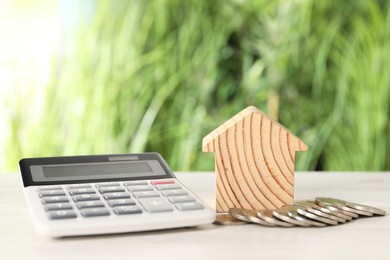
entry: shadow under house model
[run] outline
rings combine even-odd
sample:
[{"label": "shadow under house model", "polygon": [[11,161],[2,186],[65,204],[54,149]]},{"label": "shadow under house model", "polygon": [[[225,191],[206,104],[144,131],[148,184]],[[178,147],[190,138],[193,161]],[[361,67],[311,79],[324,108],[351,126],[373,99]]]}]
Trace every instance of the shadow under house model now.
[{"label": "shadow under house model", "polygon": [[217,212],[227,212],[229,208],[262,209],[277,209],[286,204],[290,205],[294,204],[294,171],[295,151],[306,151],[308,147],[288,130],[277,122],[272,120],[255,107],[249,106],[203,138],[202,152],[215,152],[215,166],[217,177],[217,183],[216,206]]}]

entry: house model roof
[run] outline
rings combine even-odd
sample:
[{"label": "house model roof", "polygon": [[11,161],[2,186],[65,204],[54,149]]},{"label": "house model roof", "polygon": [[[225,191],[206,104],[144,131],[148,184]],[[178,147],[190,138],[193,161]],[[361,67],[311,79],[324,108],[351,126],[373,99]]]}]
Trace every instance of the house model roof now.
[{"label": "house model roof", "polygon": [[219,138],[220,135],[225,133],[229,129],[241,121],[245,118],[250,116],[253,114],[257,114],[268,121],[269,119],[273,125],[282,129],[288,133],[289,137],[297,141],[297,147],[296,151],[306,151],[308,148],[306,144],[292,133],[286,128],[278,122],[271,119],[260,110],[253,106],[249,106],[237,114],[221,125],[213,131],[203,138],[202,147],[202,152],[212,152],[213,149],[210,150],[210,144],[215,140],[213,139]]}]

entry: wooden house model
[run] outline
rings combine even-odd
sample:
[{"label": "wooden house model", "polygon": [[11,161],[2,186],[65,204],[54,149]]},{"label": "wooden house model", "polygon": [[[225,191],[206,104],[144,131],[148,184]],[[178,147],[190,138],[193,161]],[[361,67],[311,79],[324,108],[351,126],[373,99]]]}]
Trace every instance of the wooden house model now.
[{"label": "wooden house model", "polygon": [[294,171],[295,151],[306,151],[308,147],[288,130],[277,122],[272,120],[255,107],[249,106],[203,138],[202,152],[215,152],[215,168],[217,176],[216,191],[216,206],[217,212],[227,212],[229,208],[262,209],[279,209],[285,204],[294,204]]}]

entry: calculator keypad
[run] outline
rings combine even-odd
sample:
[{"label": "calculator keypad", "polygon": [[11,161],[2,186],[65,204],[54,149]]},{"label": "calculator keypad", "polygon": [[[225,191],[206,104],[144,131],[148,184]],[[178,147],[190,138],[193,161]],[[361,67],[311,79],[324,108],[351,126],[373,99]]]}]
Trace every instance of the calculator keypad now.
[{"label": "calculator keypad", "polygon": [[148,181],[144,180],[136,181],[114,182],[105,182],[93,184],[76,184],[60,186],[43,186],[37,188],[37,193],[40,198],[44,208],[48,215],[48,218],[53,220],[62,219],[100,217],[116,215],[150,214],[164,212],[200,210],[205,208],[200,203],[177,183],[171,179],[166,180],[156,180]]}]

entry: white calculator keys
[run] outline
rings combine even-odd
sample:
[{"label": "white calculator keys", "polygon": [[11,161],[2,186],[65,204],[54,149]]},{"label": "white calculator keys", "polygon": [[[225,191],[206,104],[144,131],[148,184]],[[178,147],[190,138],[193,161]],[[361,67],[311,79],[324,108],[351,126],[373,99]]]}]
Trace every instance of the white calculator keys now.
[{"label": "white calculator keys", "polygon": [[[108,222],[112,223],[118,220],[122,222],[124,218],[132,218],[127,221],[133,222],[137,220],[162,221],[166,221],[171,218],[171,214],[177,217],[181,213],[201,211],[203,215],[205,210],[209,216],[213,216],[213,212],[205,207],[195,196],[190,194],[177,180],[173,179],[154,181],[147,181],[134,185],[128,182],[121,182],[111,183],[112,186],[91,183],[87,186],[65,186],[55,187],[52,191],[49,187],[45,187],[44,192],[51,191],[62,192],[66,195],[41,197],[42,190],[43,186],[33,190],[29,188],[30,192],[35,193],[36,199],[40,199],[40,206],[45,213],[45,221],[47,226],[59,224],[78,225],[84,225],[91,221],[99,221],[99,223]],[[141,191],[137,188],[132,191],[126,187],[135,187],[140,185],[150,187],[145,191]],[[167,185],[169,187],[175,189],[167,189]],[[147,230],[146,225],[143,229]]]}]

